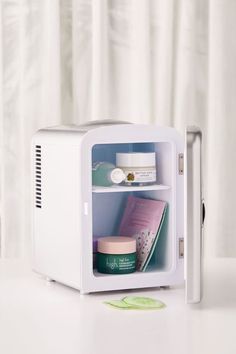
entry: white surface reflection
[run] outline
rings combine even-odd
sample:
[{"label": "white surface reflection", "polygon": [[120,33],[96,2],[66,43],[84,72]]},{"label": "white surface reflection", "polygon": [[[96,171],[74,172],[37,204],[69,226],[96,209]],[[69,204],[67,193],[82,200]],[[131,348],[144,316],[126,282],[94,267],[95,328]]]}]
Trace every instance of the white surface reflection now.
[{"label": "white surface reflection", "polygon": [[[236,267],[236,260],[219,260],[208,268],[205,278],[205,296],[201,305],[185,306],[184,299],[184,292],[183,288],[163,290],[153,289],[145,290],[95,294],[80,296],[79,292],[57,283],[49,283],[39,276],[32,273],[28,267],[24,267],[18,262],[8,261],[0,263],[0,345],[1,353],[8,354],[53,354],[113,354],[128,353],[143,354],[156,352],[166,354],[199,354],[220,353],[235,354],[236,348],[234,329],[236,325],[236,283],[235,279]],[[145,311],[117,310],[106,306],[103,301],[113,299],[119,299],[130,294],[134,294],[150,296],[162,300],[168,306],[164,309],[157,311]]]}]

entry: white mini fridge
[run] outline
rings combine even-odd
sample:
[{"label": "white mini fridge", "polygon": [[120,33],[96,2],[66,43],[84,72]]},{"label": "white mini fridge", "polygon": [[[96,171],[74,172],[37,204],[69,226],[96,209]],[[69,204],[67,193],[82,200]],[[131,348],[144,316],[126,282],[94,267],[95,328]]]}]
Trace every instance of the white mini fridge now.
[{"label": "white mini fridge", "polygon": [[[186,303],[195,303],[201,300],[202,287],[201,283],[202,261],[202,232],[204,213],[201,173],[201,131],[195,127],[187,128],[185,137],[173,128],[134,124],[116,121],[105,120],[92,122],[86,125],[73,125],[52,127],[39,130],[32,138],[32,247],[33,269],[46,277],[79,290],[83,294],[94,292],[177,285],[185,282],[186,296]],[[168,214],[153,256],[151,264],[145,272],[136,272],[129,274],[99,274],[93,264],[93,235],[116,235],[124,206],[129,195],[145,198],[165,201],[168,205]],[[92,185],[92,161],[107,161],[115,164],[116,152],[149,152],[156,151],[157,180],[156,184],[141,186],[129,186],[117,185],[109,187],[96,187]]]}]

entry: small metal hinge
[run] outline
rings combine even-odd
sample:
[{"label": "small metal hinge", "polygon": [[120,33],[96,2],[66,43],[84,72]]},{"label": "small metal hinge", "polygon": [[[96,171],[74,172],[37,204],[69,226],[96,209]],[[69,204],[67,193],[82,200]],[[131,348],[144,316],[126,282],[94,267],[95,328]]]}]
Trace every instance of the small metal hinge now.
[{"label": "small metal hinge", "polygon": [[179,238],[179,258],[184,258],[184,238]]},{"label": "small metal hinge", "polygon": [[178,173],[181,175],[183,175],[184,171],[184,154],[182,153],[181,152],[178,156]]}]

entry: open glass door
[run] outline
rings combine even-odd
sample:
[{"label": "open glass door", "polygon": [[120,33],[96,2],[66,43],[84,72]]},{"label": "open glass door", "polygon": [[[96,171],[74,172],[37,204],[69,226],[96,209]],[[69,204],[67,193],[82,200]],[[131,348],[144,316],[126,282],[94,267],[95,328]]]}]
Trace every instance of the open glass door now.
[{"label": "open glass door", "polygon": [[186,139],[185,154],[185,278],[186,300],[187,303],[197,303],[201,301],[202,293],[202,230],[204,215],[203,216],[204,208],[202,194],[202,170],[201,153],[202,137],[201,130],[196,127],[187,127],[185,139]]}]

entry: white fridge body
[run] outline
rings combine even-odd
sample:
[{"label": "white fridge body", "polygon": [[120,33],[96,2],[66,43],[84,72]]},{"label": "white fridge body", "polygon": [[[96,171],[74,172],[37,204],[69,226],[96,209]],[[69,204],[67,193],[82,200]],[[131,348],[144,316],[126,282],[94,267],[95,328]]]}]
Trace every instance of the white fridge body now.
[{"label": "white fridge body", "polygon": [[[112,290],[176,285],[184,282],[184,274],[186,278],[186,301],[192,303],[200,301],[201,291],[202,200],[201,181],[201,134],[197,129],[191,129],[186,139],[173,128],[131,124],[120,122],[99,121],[83,126],[62,126],[44,129],[37,132],[32,139],[32,206],[33,270],[57,281],[77,289],[82,293]],[[166,201],[168,205],[167,215],[151,264],[145,272],[115,275],[98,273],[93,263],[93,236],[98,235],[107,236],[116,235],[128,195]],[[156,152],[157,184],[145,186],[128,186],[92,187],[92,163],[96,161],[108,161],[115,164],[116,152],[132,152]],[[191,167],[189,173],[186,163]]]}]

